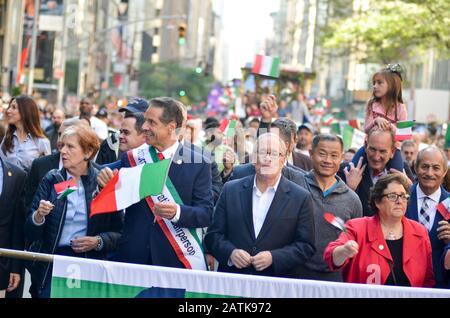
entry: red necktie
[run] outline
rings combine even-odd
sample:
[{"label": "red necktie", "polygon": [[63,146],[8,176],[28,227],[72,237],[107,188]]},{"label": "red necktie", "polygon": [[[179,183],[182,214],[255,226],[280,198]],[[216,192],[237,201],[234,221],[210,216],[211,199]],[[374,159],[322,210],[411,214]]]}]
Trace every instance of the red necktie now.
[{"label": "red necktie", "polygon": [[163,154],[160,152],[158,153],[157,154],[157,155],[160,161],[164,160],[165,159]]}]

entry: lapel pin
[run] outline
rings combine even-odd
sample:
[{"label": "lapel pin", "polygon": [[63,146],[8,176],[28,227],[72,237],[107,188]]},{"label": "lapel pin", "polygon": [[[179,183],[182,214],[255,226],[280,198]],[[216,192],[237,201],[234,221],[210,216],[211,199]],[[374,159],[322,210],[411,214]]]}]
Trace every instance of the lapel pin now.
[{"label": "lapel pin", "polygon": [[384,248],[384,246],[380,244],[378,248],[381,250],[385,249]]},{"label": "lapel pin", "polygon": [[12,177],[12,172],[10,171],[8,171],[8,176],[11,177]]},{"label": "lapel pin", "polygon": [[182,160],[180,159],[176,161],[176,164],[181,165],[182,164]]}]

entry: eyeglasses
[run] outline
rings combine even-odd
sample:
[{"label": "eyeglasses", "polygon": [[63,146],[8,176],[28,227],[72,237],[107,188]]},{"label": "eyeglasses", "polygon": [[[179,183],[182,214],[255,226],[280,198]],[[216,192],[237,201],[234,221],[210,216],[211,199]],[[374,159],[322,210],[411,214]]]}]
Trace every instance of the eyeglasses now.
[{"label": "eyeglasses", "polygon": [[381,197],[387,197],[388,200],[392,202],[397,202],[398,200],[398,198],[400,198],[404,201],[408,201],[410,197],[410,195],[406,194],[388,193],[389,194],[385,194]]},{"label": "eyeglasses", "polygon": [[275,151],[258,151],[257,154],[260,158],[265,158],[268,154],[272,159],[276,159],[283,156],[283,154],[279,152]]}]

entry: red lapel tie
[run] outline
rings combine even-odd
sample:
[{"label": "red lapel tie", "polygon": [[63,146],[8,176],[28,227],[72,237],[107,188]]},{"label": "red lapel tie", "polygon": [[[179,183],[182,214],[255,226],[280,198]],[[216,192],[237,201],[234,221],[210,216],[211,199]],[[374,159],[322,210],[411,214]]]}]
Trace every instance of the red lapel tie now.
[{"label": "red lapel tie", "polygon": [[163,154],[160,152],[158,152],[157,155],[160,161],[164,160],[165,159]]}]

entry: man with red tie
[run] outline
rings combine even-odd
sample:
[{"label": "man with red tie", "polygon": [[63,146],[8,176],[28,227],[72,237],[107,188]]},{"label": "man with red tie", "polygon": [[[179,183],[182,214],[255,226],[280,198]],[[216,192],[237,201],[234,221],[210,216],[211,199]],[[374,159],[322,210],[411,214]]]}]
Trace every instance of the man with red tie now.
[{"label": "man with red tie", "polygon": [[[146,139],[146,144],[130,151],[121,157],[121,167],[129,167],[141,164],[154,162],[165,159],[171,159],[171,164],[166,185],[161,195],[144,199],[126,209],[125,222],[122,236],[118,244],[118,252],[114,260],[131,263],[206,270],[206,266],[203,251],[201,245],[202,228],[209,226],[212,218],[213,205],[210,164],[203,155],[180,143],[177,134],[183,123],[182,104],[174,99],[166,97],[151,99],[149,107],[145,113],[145,122],[143,128]],[[110,169],[105,168],[98,177],[99,185],[104,185],[112,177],[113,173]]]}]

